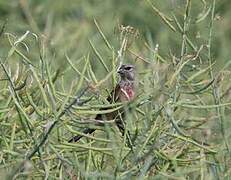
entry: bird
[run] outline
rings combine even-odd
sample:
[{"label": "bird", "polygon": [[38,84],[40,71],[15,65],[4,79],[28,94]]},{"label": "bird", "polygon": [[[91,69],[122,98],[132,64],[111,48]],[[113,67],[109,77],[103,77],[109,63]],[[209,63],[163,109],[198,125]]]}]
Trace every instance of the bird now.
[{"label": "bird", "polygon": [[[133,65],[129,64],[122,64],[117,71],[120,77],[120,80],[107,98],[107,101],[110,103],[129,102],[133,100],[135,96],[135,68]],[[114,120],[122,135],[123,137],[125,133],[125,124],[124,120],[126,116],[126,109],[122,108],[109,113],[103,114],[97,114],[95,118],[96,121],[113,120]],[[78,141],[84,136],[82,135],[76,135],[68,141],[69,143]],[[97,129],[91,128],[85,128],[82,133],[85,134],[91,134]],[[102,123],[98,123],[99,125],[101,124],[102,126]],[[131,142],[130,145],[128,146],[131,146]]]}]

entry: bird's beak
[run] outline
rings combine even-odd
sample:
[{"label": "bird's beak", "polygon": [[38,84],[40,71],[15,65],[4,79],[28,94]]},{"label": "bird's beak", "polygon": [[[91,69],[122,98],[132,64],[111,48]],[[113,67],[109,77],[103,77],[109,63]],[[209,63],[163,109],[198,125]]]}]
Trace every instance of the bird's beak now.
[{"label": "bird's beak", "polygon": [[122,74],[123,72],[120,68],[117,72],[118,74]]}]

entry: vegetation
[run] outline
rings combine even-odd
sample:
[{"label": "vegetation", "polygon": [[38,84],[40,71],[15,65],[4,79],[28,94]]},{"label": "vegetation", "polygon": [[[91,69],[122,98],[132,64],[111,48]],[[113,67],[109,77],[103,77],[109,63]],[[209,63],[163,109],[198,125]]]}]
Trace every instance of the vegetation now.
[{"label": "vegetation", "polygon": [[[39,1],[31,0],[8,1],[0,0],[0,61],[1,65],[0,78],[0,174],[2,179],[193,179],[231,179],[231,173],[231,130],[231,117],[230,52],[231,43],[230,28],[230,4],[228,0],[141,0],[97,0],[67,1],[61,0],[43,0]],[[107,96],[118,81],[116,70],[123,63],[135,64],[137,73],[137,95],[134,101],[124,104],[119,103],[109,104],[106,100]],[[130,139],[133,143],[133,149],[129,148],[127,136],[122,137],[112,120],[105,123],[105,127],[96,127],[94,118],[97,114],[115,110],[123,106],[127,109],[126,126],[126,134],[130,133]],[[81,133],[84,128],[93,126],[99,130],[75,143],[68,143],[69,138]],[[101,109],[110,106],[109,110]]]}]

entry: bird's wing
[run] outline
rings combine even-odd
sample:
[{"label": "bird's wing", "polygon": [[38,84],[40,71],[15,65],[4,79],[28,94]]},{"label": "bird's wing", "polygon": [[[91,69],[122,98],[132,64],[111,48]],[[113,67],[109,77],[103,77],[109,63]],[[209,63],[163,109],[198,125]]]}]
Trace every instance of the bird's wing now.
[{"label": "bird's wing", "polygon": [[120,89],[120,85],[118,83],[115,88],[111,91],[110,95],[107,97],[107,101],[111,103],[118,102],[121,91]]}]

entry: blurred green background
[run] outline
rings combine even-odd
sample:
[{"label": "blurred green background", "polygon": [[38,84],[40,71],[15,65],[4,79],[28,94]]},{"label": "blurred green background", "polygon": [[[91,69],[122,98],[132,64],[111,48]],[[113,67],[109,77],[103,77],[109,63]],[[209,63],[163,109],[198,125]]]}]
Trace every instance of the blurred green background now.
[{"label": "blurred green background", "polygon": [[[54,1],[50,0],[28,0],[10,1],[0,0],[0,21],[2,25],[7,20],[5,31],[20,36],[28,30],[37,34],[40,36],[44,36],[49,47],[48,53],[55,57],[55,65],[61,65],[64,58],[64,53],[67,52],[71,59],[79,58],[89,52],[89,41],[90,39],[100,52],[105,52],[105,46],[93,21],[94,17],[96,19],[109,41],[117,48],[119,43],[118,38],[118,33],[117,28],[118,24],[129,25],[139,30],[140,34],[139,40],[136,41],[139,53],[144,54],[145,49],[143,45],[145,41],[152,40],[152,43],[160,45],[160,54],[167,56],[171,50],[174,55],[178,55],[181,49],[181,34],[174,32],[168,28],[145,0],[64,0],[58,0]],[[229,49],[231,41],[231,14],[230,10],[231,6],[229,0],[219,0],[216,4],[213,40],[212,53],[215,60],[220,64],[224,63],[230,60],[231,53]],[[188,34],[198,48],[203,44],[206,45],[209,34],[209,17],[198,23],[196,21],[210,9],[211,11],[211,0],[193,0],[190,15],[190,24]],[[182,23],[186,0],[156,0],[152,2],[163,14],[170,16],[175,15],[178,20]],[[1,42],[1,48],[0,52],[3,57],[6,50],[5,42]],[[110,65],[110,58],[105,55],[105,58]],[[34,61],[37,61],[35,56]]]}]

